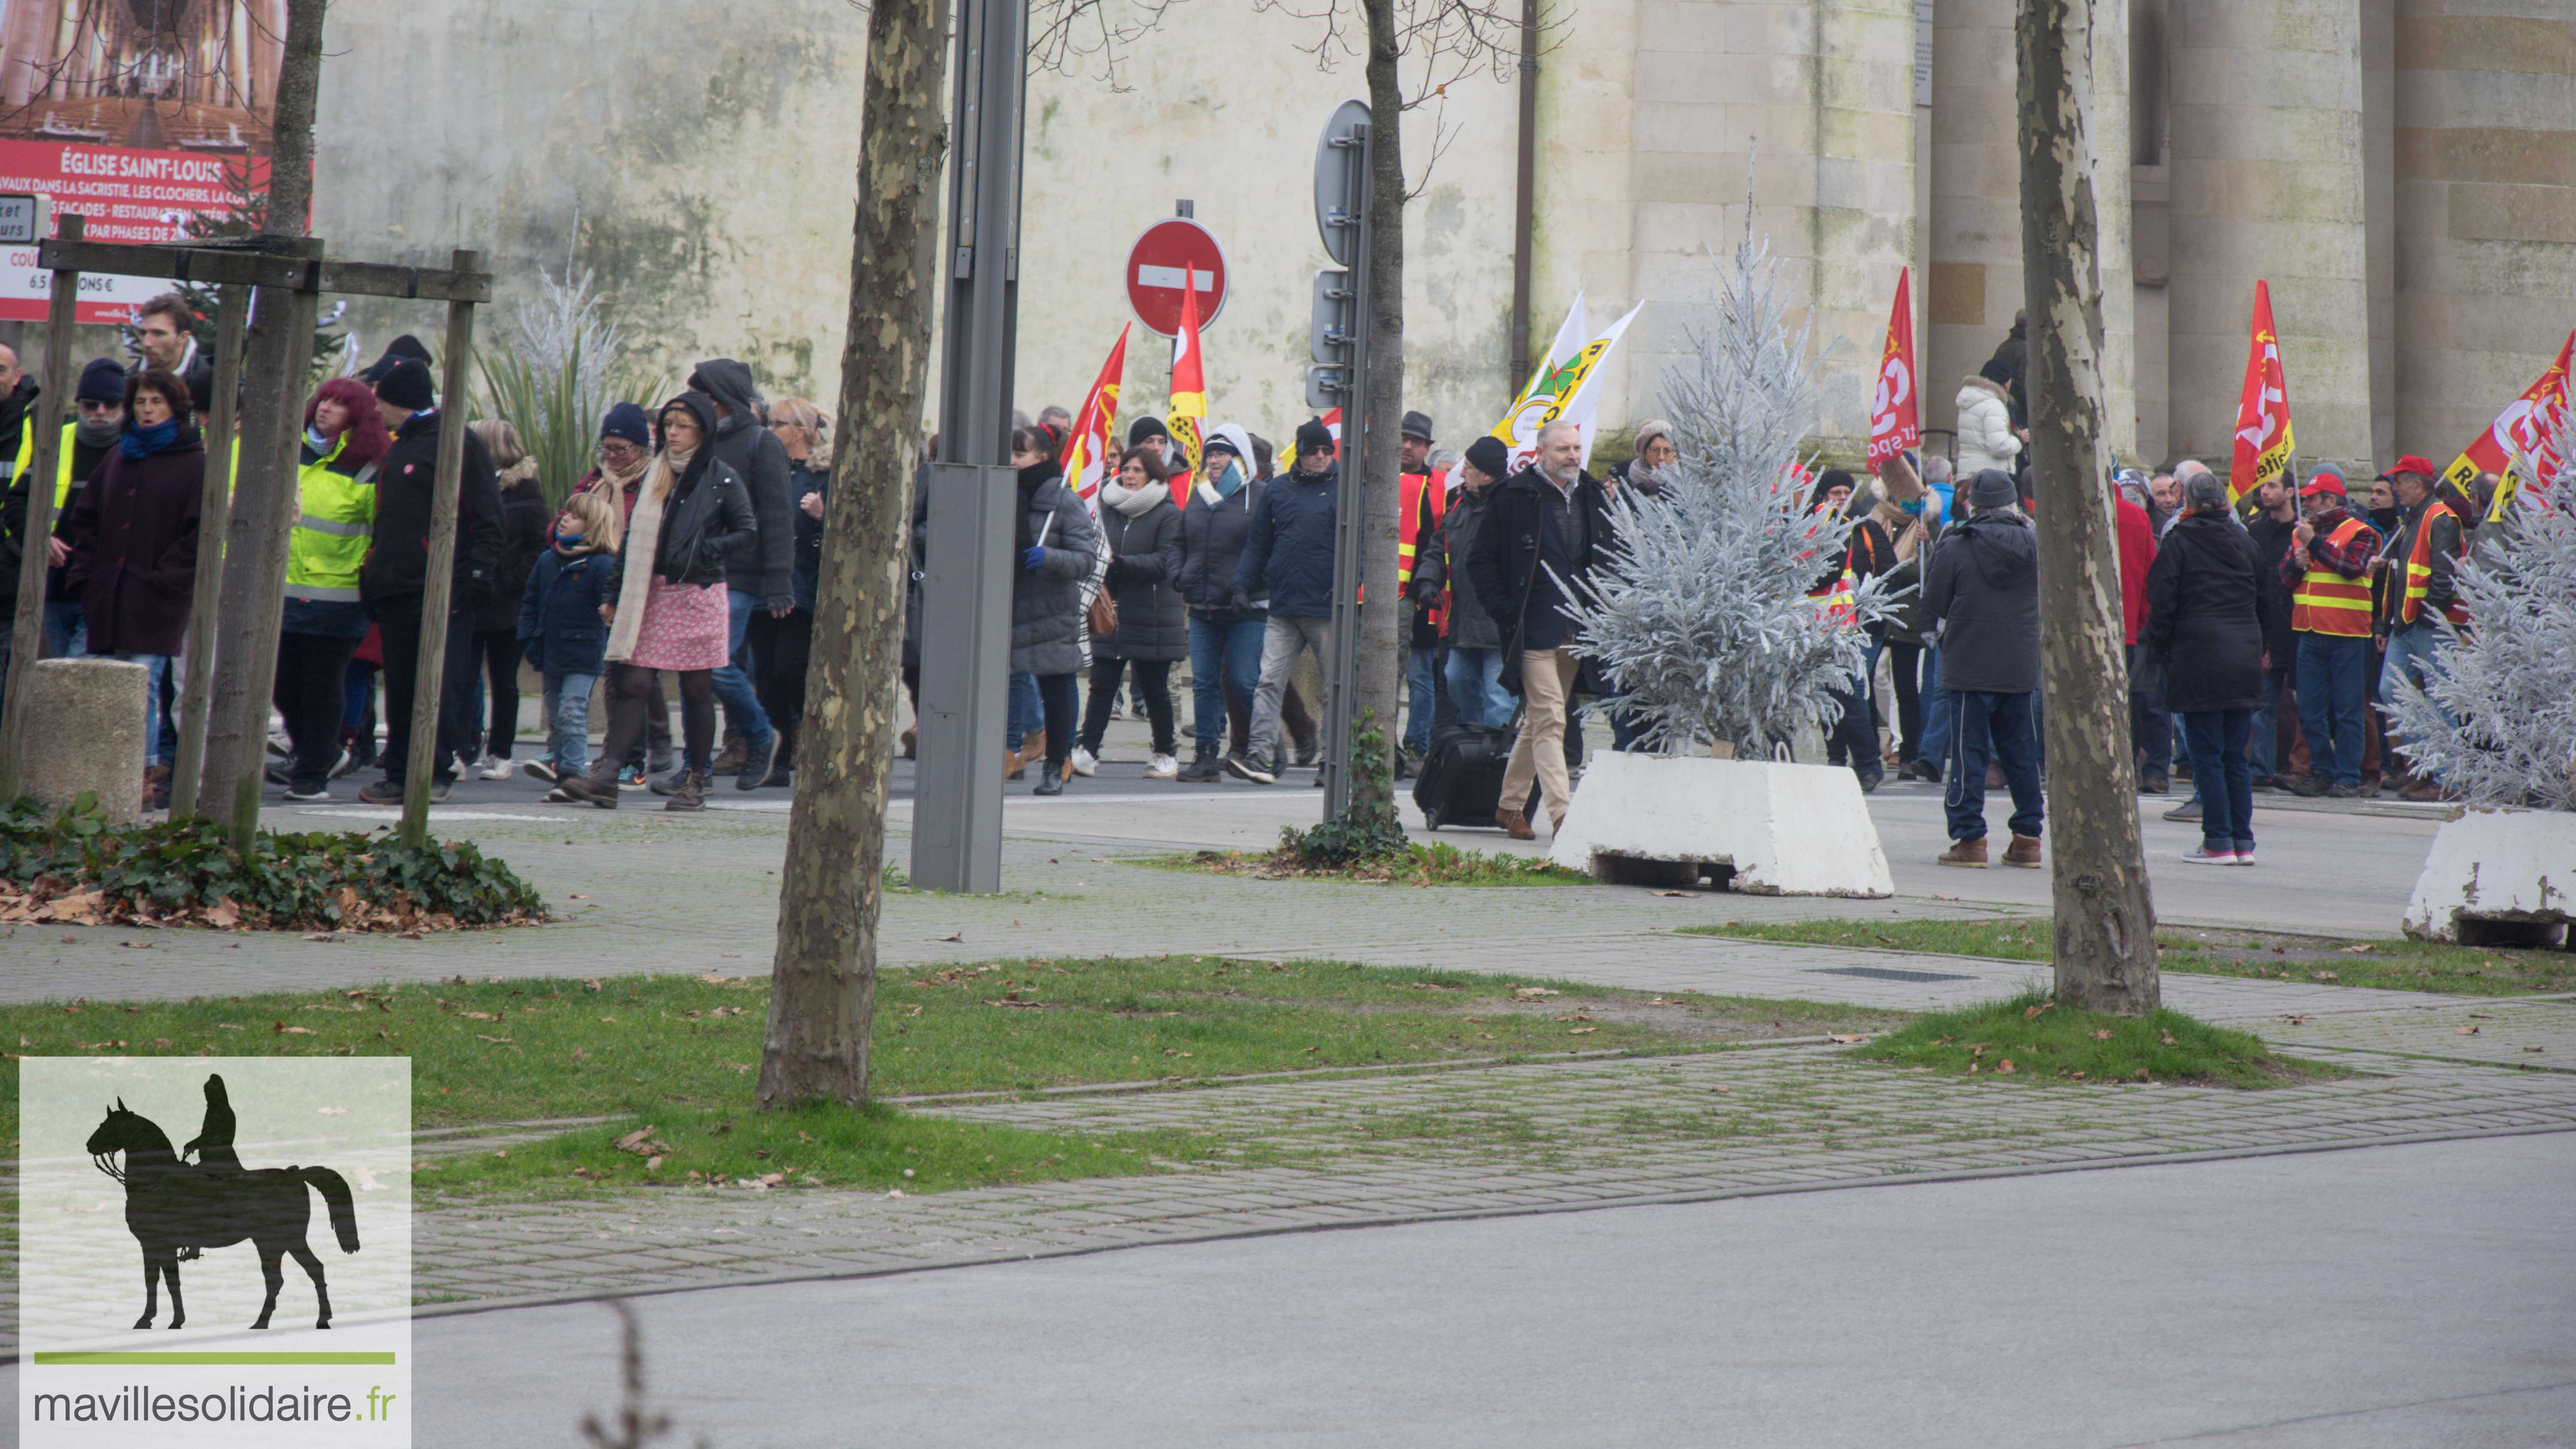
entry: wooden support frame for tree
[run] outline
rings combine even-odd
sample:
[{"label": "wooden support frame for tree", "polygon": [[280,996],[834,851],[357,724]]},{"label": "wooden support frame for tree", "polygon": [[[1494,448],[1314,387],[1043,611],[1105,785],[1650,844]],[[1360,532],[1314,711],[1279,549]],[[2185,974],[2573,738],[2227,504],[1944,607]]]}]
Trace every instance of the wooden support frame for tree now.
[{"label": "wooden support frame for tree", "polygon": [[[252,287],[292,297],[294,313],[307,319],[322,292],[448,303],[442,406],[446,409],[436,466],[421,646],[422,683],[416,694],[401,838],[424,844],[446,635],[463,453],[461,407],[473,334],[473,307],[490,301],[491,279],[474,251],[458,250],[445,269],[327,259],[318,239],[265,236],[215,245],[101,243],[86,240],[84,217],[65,215],[54,238],[39,246],[39,264],[52,271],[44,384],[62,388],[70,376],[75,303],[83,273],[169,278],[222,286],[212,425],[228,436],[238,416],[234,402],[244,389],[269,392],[266,416],[279,417],[300,402],[308,368],[301,348],[288,349],[288,364],[271,375],[242,376],[241,323]],[[181,713],[180,770],[174,773],[173,812],[186,812],[196,797],[194,774],[203,768],[219,589],[213,570],[233,504],[231,493],[233,451],[228,437],[209,436],[205,508]],[[21,575],[5,710],[0,710],[0,800],[21,794],[29,672],[42,656],[43,547],[53,527],[53,491],[31,485]],[[36,432],[33,468],[39,481],[54,474],[61,430],[29,419]],[[289,489],[297,476],[299,430],[282,429],[274,475]],[[248,635],[273,671],[278,600],[271,599],[268,628]],[[235,815],[235,844],[246,847],[257,817],[255,788],[248,809]]]}]

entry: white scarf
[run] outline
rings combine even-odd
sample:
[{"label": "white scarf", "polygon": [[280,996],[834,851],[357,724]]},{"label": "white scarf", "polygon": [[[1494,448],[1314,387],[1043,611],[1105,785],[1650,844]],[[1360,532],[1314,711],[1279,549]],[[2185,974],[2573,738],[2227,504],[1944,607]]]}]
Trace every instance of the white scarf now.
[{"label": "white scarf", "polygon": [[1102,500],[1129,518],[1139,517],[1167,498],[1170,490],[1167,483],[1155,482],[1133,491],[1125,487],[1114,475],[1103,482],[1101,492]]},{"label": "white scarf", "polygon": [[694,452],[674,455],[667,450],[654,455],[626,527],[621,574],[621,588],[605,658],[616,663],[632,658],[651,590],[666,499],[694,456]]}]

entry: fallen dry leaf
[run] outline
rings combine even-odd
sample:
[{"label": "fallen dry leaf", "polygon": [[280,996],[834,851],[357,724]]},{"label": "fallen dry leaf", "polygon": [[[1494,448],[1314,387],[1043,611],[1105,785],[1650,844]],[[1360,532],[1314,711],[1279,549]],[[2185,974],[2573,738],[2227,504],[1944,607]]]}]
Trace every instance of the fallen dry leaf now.
[{"label": "fallen dry leaf", "polygon": [[1660,897],[1675,898],[1691,898],[1694,893],[1680,890],[1655,890],[1650,893]]},{"label": "fallen dry leaf", "polygon": [[2097,1041],[2110,1041],[2115,1033],[2108,1029],[2095,1029],[2089,1033],[2090,1038]]},{"label": "fallen dry leaf", "polygon": [[2474,1025],[2459,1027],[2454,1034],[2466,1035],[2479,1034],[2481,1029]]},{"label": "fallen dry leaf", "polygon": [[1598,1031],[1598,1027],[1584,1026],[1569,1028],[1569,1035],[1591,1034]]},{"label": "fallen dry leaf", "polygon": [[2056,1004],[2052,1001],[2043,1003],[2025,1009],[2025,1019],[2035,1018],[2053,1007]]},{"label": "fallen dry leaf", "polygon": [[273,1034],[316,1034],[312,1029],[299,1026],[290,1026],[278,1020],[273,1027]]},{"label": "fallen dry leaf", "polygon": [[961,931],[933,939],[939,942],[950,942],[954,943],[963,941],[963,933]]},{"label": "fallen dry leaf", "polygon": [[484,1035],[477,1033],[477,1038],[484,1041],[499,1044],[513,1044],[510,1038],[497,1036]]},{"label": "fallen dry leaf", "polygon": [[2312,979],[2323,981],[2334,981],[2339,979],[2337,973],[2323,970],[2311,972]]},{"label": "fallen dry leaf", "polygon": [[1997,1064],[1996,1071],[2000,1074],[2006,1074],[2013,1073],[2016,1069],[2014,1063],[2008,1058],[2001,1058]]},{"label": "fallen dry leaf", "polygon": [[572,1061],[586,1061],[590,1058],[586,1049],[576,1048],[570,1054]]},{"label": "fallen dry leaf", "polygon": [[1858,1044],[1870,1040],[1869,1036],[1861,1034],[1828,1033],[1828,1041],[1839,1044]]},{"label": "fallen dry leaf", "polygon": [[1525,1000],[1536,1000],[1563,994],[1559,990],[1532,986],[1515,988],[1513,994],[1516,999]]},{"label": "fallen dry leaf", "polygon": [[2280,1019],[2292,1025],[2305,1025],[2306,1017],[2300,1014],[2291,1014],[2285,1013],[2280,1016]]},{"label": "fallen dry leaf", "polygon": [[618,1150],[641,1156],[651,1157],[669,1154],[673,1149],[653,1136],[656,1129],[651,1123],[616,1139],[613,1145]]},{"label": "fallen dry leaf", "polygon": [[2344,953],[2351,954],[2365,953],[2373,951],[2376,947],[2371,943],[2361,943],[2340,948]]},{"label": "fallen dry leaf", "polygon": [[2163,1044],[2169,1046],[2177,1046],[2178,1043],[2169,1030],[2160,1029],[2160,1036]]},{"label": "fallen dry leaf", "polygon": [[598,978],[588,978],[583,980],[582,985],[589,991],[596,993],[603,990],[603,981]]}]

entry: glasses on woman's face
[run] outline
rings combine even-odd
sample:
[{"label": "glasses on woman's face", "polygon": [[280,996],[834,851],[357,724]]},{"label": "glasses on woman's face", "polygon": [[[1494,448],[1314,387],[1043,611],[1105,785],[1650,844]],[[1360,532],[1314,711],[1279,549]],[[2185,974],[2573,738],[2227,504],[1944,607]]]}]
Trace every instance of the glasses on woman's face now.
[{"label": "glasses on woman's face", "polygon": [[623,439],[602,440],[598,447],[598,455],[601,460],[615,464],[623,464],[638,456],[640,451],[633,443]]}]

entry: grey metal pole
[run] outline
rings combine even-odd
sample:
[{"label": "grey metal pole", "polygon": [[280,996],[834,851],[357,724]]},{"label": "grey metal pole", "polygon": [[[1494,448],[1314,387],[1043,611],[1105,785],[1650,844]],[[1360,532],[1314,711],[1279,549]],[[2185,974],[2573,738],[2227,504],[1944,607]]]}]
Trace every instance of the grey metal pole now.
[{"label": "grey metal pole", "polygon": [[[1371,258],[1368,227],[1358,225],[1349,282],[1356,299],[1347,390],[1343,396],[1343,444],[1337,496],[1332,665],[1326,689],[1325,820],[1337,818],[1348,808],[1351,796],[1350,758],[1360,618],[1359,594],[1366,543],[1364,495],[1365,453],[1370,444],[1366,402],[1370,344],[1369,273]],[[1368,214],[1370,125],[1355,126],[1347,143],[1360,151],[1359,162],[1348,170],[1347,214],[1364,219]]]},{"label": "grey metal pole", "polygon": [[[42,617],[54,516],[55,488],[61,429],[42,425],[56,410],[50,403],[25,417],[22,427],[37,428],[22,541],[22,554],[5,707],[0,709],[0,800],[14,799],[24,792],[22,768],[31,670],[43,655]],[[59,393],[72,385],[70,362],[80,273],[58,268],[52,273],[43,387]],[[57,236],[76,243],[84,236],[85,218],[77,214],[60,217]]]},{"label": "grey metal pole", "polygon": [[1007,447],[1012,410],[1027,0],[979,0],[960,14],[953,122],[944,350],[940,404],[939,463],[929,469],[928,546],[924,580],[921,684],[911,877],[915,887],[965,893],[998,891],[1002,826],[1001,754],[1008,705],[1007,668],[1016,482]]},{"label": "grey metal pole", "polygon": [[244,324],[251,287],[236,283],[223,287],[217,310],[213,393],[204,439],[206,462],[201,494],[201,520],[178,730],[178,751],[170,787],[171,814],[175,818],[197,813],[213,684],[213,661],[219,623],[222,574],[221,551],[227,532],[237,451],[235,445]]}]

